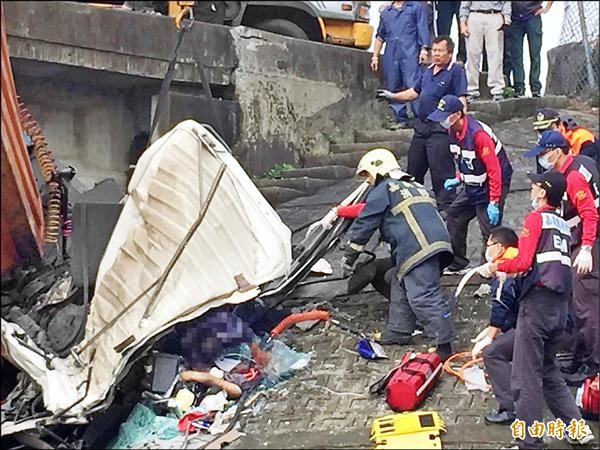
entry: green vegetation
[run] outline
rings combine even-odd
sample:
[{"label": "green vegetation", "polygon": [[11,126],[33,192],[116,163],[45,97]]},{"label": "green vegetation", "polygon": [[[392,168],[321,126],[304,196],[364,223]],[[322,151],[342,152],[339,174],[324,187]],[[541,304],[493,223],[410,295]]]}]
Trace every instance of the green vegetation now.
[{"label": "green vegetation", "polygon": [[264,174],[264,177],[270,179],[282,179],[285,173],[294,168],[293,166],[287,163],[282,164],[278,164],[274,165],[271,169]]}]

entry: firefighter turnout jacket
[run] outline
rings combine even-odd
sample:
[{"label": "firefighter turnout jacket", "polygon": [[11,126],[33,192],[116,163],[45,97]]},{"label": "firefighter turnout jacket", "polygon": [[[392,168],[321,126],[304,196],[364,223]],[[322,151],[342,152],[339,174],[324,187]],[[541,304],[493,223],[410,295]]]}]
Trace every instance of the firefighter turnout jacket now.
[{"label": "firefighter turnout jacket", "polygon": [[441,270],[452,261],[453,256],[448,234],[443,221],[436,208],[436,202],[425,188],[410,177],[395,179],[387,177],[379,180],[367,195],[365,205],[349,230],[350,245],[357,250],[362,250],[375,231],[379,228],[382,240],[390,244],[392,256],[400,279],[410,270],[433,255],[440,254]]}]

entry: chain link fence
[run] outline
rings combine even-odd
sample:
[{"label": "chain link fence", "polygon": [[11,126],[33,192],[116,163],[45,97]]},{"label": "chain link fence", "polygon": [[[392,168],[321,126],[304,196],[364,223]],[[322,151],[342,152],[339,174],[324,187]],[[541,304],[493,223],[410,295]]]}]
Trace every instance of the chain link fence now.
[{"label": "chain link fence", "polygon": [[570,1],[564,3],[564,13],[562,26],[560,34],[559,45],[548,52],[548,72],[546,90],[546,94],[560,94],[578,97],[598,102],[599,59],[600,55],[599,42],[599,19],[600,3],[593,1]]}]

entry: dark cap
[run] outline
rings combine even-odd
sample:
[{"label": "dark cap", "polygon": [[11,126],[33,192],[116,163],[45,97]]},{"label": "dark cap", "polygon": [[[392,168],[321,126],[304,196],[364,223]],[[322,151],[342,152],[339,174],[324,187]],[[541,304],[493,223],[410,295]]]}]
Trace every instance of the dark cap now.
[{"label": "dark cap", "polygon": [[566,187],[566,180],[565,175],[553,169],[552,169],[540,174],[538,174],[529,172],[527,175],[532,182],[537,184],[546,191],[547,199],[549,204],[556,207],[560,206]]},{"label": "dark cap", "polygon": [[533,125],[534,130],[542,131],[551,128],[552,124],[559,120],[559,114],[556,110],[549,108],[544,108],[537,110],[534,118]]},{"label": "dark cap", "polygon": [[556,130],[547,130],[543,132],[538,140],[537,145],[524,153],[523,157],[529,158],[537,156],[543,152],[547,149],[558,148],[568,148],[569,146],[568,142],[564,136],[560,132]]},{"label": "dark cap", "polygon": [[440,122],[446,119],[450,115],[456,112],[463,110],[464,106],[458,97],[451,95],[446,95],[441,98],[436,109],[432,113],[428,115],[428,119],[435,122]]}]

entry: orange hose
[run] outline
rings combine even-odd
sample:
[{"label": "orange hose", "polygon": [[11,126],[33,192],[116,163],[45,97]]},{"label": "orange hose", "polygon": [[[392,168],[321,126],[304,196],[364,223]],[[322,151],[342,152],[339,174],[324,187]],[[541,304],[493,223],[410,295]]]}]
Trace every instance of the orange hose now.
[{"label": "orange hose", "polygon": [[[461,353],[456,353],[450,356],[444,363],[443,367],[446,372],[458,378],[462,381],[466,383],[467,381],[464,375],[464,370],[484,360],[480,357],[472,360],[472,356],[471,352],[463,352]],[[469,361],[462,365],[458,371],[452,368],[450,364],[452,361],[462,358],[469,358]],[[491,387],[487,384],[484,386],[479,386],[488,389]],[[477,384],[475,383],[469,383],[472,384]]]},{"label": "orange hose", "polygon": [[300,322],[312,320],[318,320],[327,321],[330,317],[328,311],[318,310],[314,310],[307,312],[292,314],[284,319],[277,325],[271,330],[270,335],[273,337],[281,334],[284,330],[293,325]]},{"label": "orange hose", "polygon": [[242,393],[241,387],[233,383],[216,377],[206,372],[188,370],[186,371],[182,371],[179,376],[182,381],[189,382],[189,381],[216,386],[223,390],[227,393],[227,397],[235,399],[240,397]]}]

